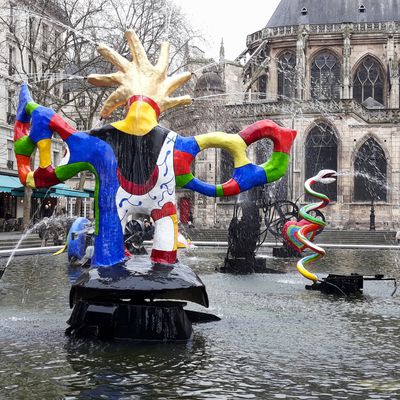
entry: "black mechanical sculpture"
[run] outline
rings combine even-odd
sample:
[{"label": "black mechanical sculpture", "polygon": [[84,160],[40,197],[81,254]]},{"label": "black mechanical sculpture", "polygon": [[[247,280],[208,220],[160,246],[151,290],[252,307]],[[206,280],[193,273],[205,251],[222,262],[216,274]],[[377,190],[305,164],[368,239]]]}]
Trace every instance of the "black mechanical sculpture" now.
[{"label": "black mechanical sculpture", "polygon": [[393,296],[397,290],[397,283],[395,278],[387,278],[382,274],[378,274],[371,276],[364,276],[353,272],[351,275],[347,275],[329,274],[326,278],[322,278],[322,280],[306,286],[304,287],[308,290],[315,290],[327,294],[332,294],[341,296],[358,295],[363,295],[363,285],[364,281],[393,281],[394,285],[394,289],[391,295]]},{"label": "black mechanical sculpture", "polygon": [[259,208],[257,204],[258,193],[258,189],[253,189],[245,193],[241,194],[236,202],[234,209],[234,214],[229,227],[228,235],[228,249],[224,264],[220,269],[221,272],[242,273],[251,273],[263,268],[263,260],[256,257],[256,251],[258,246],[260,235],[260,219]]},{"label": "black mechanical sculpture", "polygon": [[70,318],[67,322],[70,326],[65,333],[78,337],[90,337],[102,339],[128,339],[140,341],[182,341],[190,339],[193,333],[192,324],[219,321],[220,317],[210,314],[184,309],[188,301],[207,307],[209,303],[207,293],[204,285],[198,276],[194,274],[190,268],[184,265],[178,264],[173,267],[155,266],[150,263],[145,265],[132,258],[127,264],[88,270],[81,274],[72,286],[70,294],[70,305],[73,310]]},{"label": "black mechanical sculpture", "polygon": [[[234,209],[233,217],[229,226],[228,247],[227,254],[224,261],[224,265],[219,269],[220,272],[239,273],[251,273],[255,272],[274,273],[281,272],[276,270],[266,267],[266,258],[257,257],[257,252],[268,237],[273,237],[277,244],[273,250],[273,256],[282,258],[293,257],[299,257],[299,254],[287,245],[283,239],[283,227],[286,222],[299,219],[299,208],[296,203],[283,199],[273,201],[268,188],[256,188],[240,195],[237,200]],[[325,216],[318,210],[313,214],[325,222]],[[262,227],[261,221],[264,221],[264,226]]]},{"label": "black mechanical sculpture", "polygon": [[124,237],[124,241],[126,249],[132,254],[137,255],[143,254],[147,254],[147,252],[143,245],[144,237],[144,230],[142,225],[139,221],[135,220],[130,220],[127,224],[125,228]]}]

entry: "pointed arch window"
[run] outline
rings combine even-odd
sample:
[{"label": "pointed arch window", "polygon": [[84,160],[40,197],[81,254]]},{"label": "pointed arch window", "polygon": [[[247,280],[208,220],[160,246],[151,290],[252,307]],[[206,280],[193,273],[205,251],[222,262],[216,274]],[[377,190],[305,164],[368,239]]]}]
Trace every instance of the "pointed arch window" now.
[{"label": "pointed arch window", "polygon": [[354,170],[355,174],[354,183],[354,201],[364,201],[368,202],[375,201],[387,201],[387,162],[384,151],[376,140],[370,137],[361,147],[358,151],[355,159]]},{"label": "pointed arch window", "polygon": [[233,172],[234,168],[234,162],[232,157],[229,152],[223,149],[220,149],[220,175],[221,183],[223,183],[229,181],[232,177]]},{"label": "pointed arch window", "polygon": [[[229,152],[223,149],[219,149],[220,154],[220,158],[219,156],[220,163],[219,167],[220,169],[219,174],[220,172],[220,177],[218,180],[222,183],[224,183],[228,181],[232,178],[232,176],[234,169],[234,162],[232,157]],[[231,202],[232,198],[228,196],[223,196],[219,198],[220,203],[221,202]]]},{"label": "pointed arch window", "polygon": [[296,57],[294,53],[290,52],[286,52],[279,57],[278,66],[278,99],[283,100],[291,99],[295,98],[296,82]]},{"label": "pointed arch window", "polygon": [[[315,175],[322,169],[330,169],[337,170],[338,142],[337,137],[332,127],[325,123],[320,123],[312,129],[308,135],[305,143],[306,179],[307,179]],[[313,187],[315,190],[326,194],[330,199],[336,201],[337,199],[337,183],[335,182],[328,185],[316,183]],[[306,196],[306,200],[312,200],[308,196]]]},{"label": "pointed arch window", "polygon": [[[272,154],[273,150],[273,145],[272,141],[263,139],[255,143],[255,163],[258,165],[264,164],[268,160]],[[273,193],[274,200],[286,200],[288,197],[288,174],[286,174],[280,179],[270,184],[268,188],[269,193]],[[276,121],[280,126],[285,126],[278,121]]]},{"label": "pointed arch window", "polygon": [[372,56],[367,56],[361,62],[355,73],[353,83],[353,98],[360,103],[362,103],[370,97],[382,104],[384,104],[384,74],[382,69],[378,62]]},{"label": "pointed arch window", "polygon": [[311,90],[312,98],[320,100],[336,99],[340,99],[341,79],[341,66],[339,61],[334,54],[326,51],[318,54],[315,59],[311,67]]},{"label": "pointed arch window", "polygon": [[[398,76],[400,77],[400,65],[399,63],[398,70]],[[399,97],[400,95],[400,79],[399,80]],[[400,100],[400,96],[399,99]],[[399,102],[400,105],[400,101]]]}]

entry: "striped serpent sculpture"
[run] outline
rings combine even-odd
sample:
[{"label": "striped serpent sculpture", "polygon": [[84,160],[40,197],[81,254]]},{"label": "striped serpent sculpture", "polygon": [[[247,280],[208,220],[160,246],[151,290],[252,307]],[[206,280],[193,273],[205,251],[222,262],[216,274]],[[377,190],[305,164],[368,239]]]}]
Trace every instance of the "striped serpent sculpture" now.
[{"label": "striped serpent sculpture", "polygon": [[[95,199],[95,233],[92,266],[111,266],[125,261],[123,234],[125,226],[131,216],[137,213],[150,215],[156,224],[151,259],[154,263],[172,264],[176,262],[178,226],[175,191],[176,187],[188,189],[213,197],[235,195],[259,185],[263,185],[277,180],[285,174],[288,166],[290,151],[297,131],[281,127],[269,120],[258,121],[236,134],[217,132],[189,137],[182,136],[157,124],[160,113],[177,106],[191,104],[190,96],[169,97],[192,77],[189,72],[168,77],[169,53],[169,43],[161,44],[159,60],[155,65],[151,64],[140,41],[134,32],[130,30],[125,34],[132,56],[132,62],[105,45],[99,45],[98,50],[102,57],[113,64],[117,71],[110,74],[95,74],[88,76],[89,83],[101,87],[117,87],[105,103],[100,113],[101,118],[108,118],[117,107],[126,106],[127,113],[124,119],[87,132],[81,132],[71,126],[52,110],[35,103],[31,97],[26,85],[22,86],[14,131],[14,144],[20,180],[24,185],[34,188],[49,187],[69,179],[84,170],[93,172],[96,178]],[[230,153],[234,161],[234,169],[232,179],[220,185],[212,185],[195,178],[191,171],[191,165],[197,154],[208,148],[223,148]],[[252,164],[246,154],[247,147],[258,140],[267,138],[273,141],[273,152],[269,160],[261,165]],[[61,165],[53,167],[51,163],[51,138],[55,132],[60,136],[68,150],[68,155]],[[29,167],[36,148],[39,152],[39,167],[34,171]]]},{"label": "striped serpent sculpture", "polygon": [[290,221],[285,224],[283,228],[283,234],[285,242],[296,251],[299,253],[308,248],[312,253],[300,259],[297,264],[297,268],[301,275],[315,283],[319,281],[317,276],[306,269],[306,265],[316,261],[325,256],[325,250],[312,242],[317,232],[325,227],[326,223],[322,220],[311,215],[311,211],[319,210],[326,207],[330,203],[330,199],[326,195],[317,192],[310,187],[316,183],[329,184],[335,182],[337,174],[335,170],[322,170],[315,176],[306,181],[304,186],[307,194],[314,197],[320,201],[316,203],[312,203],[305,206],[300,209],[299,213],[302,219],[299,221]]}]

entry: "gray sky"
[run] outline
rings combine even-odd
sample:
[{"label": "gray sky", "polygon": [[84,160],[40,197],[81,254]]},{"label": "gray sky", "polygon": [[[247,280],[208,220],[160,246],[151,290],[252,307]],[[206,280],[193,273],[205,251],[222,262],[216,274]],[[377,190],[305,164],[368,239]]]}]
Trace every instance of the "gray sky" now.
[{"label": "gray sky", "polygon": [[193,27],[201,32],[207,42],[199,46],[205,51],[207,57],[218,57],[221,38],[224,38],[225,50],[225,57],[228,59],[233,59],[237,56],[245,49],[246,37],[247,35],[263,28],[266,24],[274,11],[280,0],[241,0],[237,1],[229,0],[171,0],[175,3],[180,6],[182,10],[187,16]]}]

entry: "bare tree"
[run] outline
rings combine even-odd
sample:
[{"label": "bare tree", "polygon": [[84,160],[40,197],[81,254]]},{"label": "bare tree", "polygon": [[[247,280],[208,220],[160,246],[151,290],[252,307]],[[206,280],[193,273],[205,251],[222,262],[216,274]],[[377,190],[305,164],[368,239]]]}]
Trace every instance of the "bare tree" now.
[{"label": "bare tree", "polygon": [[[96,50],[97,44],[103,42],[113,47],[121,54],[129,55],[129,50],[122,34],[128,29],[135,29],[151,60],[155,60],[158,55],[160,42],[167,40],[171,43],[171,72],[181,68],[184,62],[185,48],[196,35],[176,5],[169,0],[132,0],[127,2],[119,0],[20,0],[10,6],[9,13],[0,14],[0,25],[6,32],[0,44],[0,68],[6,81],[6,86],[12,88],[7,99],[0,99],[8,105],[10,116],[15,115],[17,96],[16,84],[25,81],[29,82],[33,98],[37,103],[51,107],[73,121],[79,130],[89,130],[98,119],[98,113],[101,105],[109,94],[109,88],[95,88],[88,84],[85,77],[91,73],[105,73],[112,72],[112,66],[99,59]],[[26,190],[24,205],[24,222],[28,225],[30,212],[30,191]],[[85,173],[80,178],[79,189],[83,189],[85,182]],[[9,96],[15,93],[11,102]],[[117,113],[113,118],[119,118]]]},{"label": "bare tree", "polygon": [[[130,2],[126,2],[119,0],[108,1],[103,11],[95,18],[102,18],[96,22],[92,20],[92,26],[85,31],[85,39],[90,35],[91,40],[79,40],[79,36],[75,39],[76,43],[71,54],[70,65],[84,77],[92,73],[106,73],[111,72],[113,67],[109,64],[102,61],[97,57],[93,43],[103,42],[113,47],[120,53],[130,57],[129,49],[123,35],[127,29],[135,29],[151,60],[156,60],[159,52],[159,44],[167,39],[171,44],[171,61],[170,70],[176,70],[181,68],[184,62],[185,50],[190,41],[195,39],[196,35],[179,10],[173,3],[167,0],[134,0]],[[77,119],[81,122],[82,129],[90,129],[98,117],[99,108],[111,91],[106,88],[96,88],[90,85],[84,80],[77,80],[72,83],[64,83],[64,91],[66,99],[71,95],[70,100]],[[78,189],[82,190],[85,184],[86,176],[85,171],[80,177]],[[76,211],[81,209],[81,199],[76,200]],[[113,115],[114,120],[120,118],[121,110]],[[78,48],[79,54],[73,55]],[[65,114],[70,110],[65,108]],[[70,88],[66,92],[65,88]]]},{"label": "bare tree", "polygon": [[[65,103],[62,90],[66,67],[70,62],[71,54],[79,55],[84,39],[84,30],[93,26],[93,22],[99,19],[100,14],[104,11],[105,0],[91,0],[84,2],[71,1],[67,0],[63,3],[47,0],[34,1],[30,0],[20,0],[10,5],[9,9],[0,14],[0,27],[2,31],[0,46],[0,68],[6,89],[6,98],[0,99],[3,103],[7,104],[7,121],[10,125],[14,122],[17,99],[17,84],[26,80],[30,85],[32,94],[36,102],[59,110]],[[25,189],[23,221],[25,227],[30,223],[31,190]]]}]

